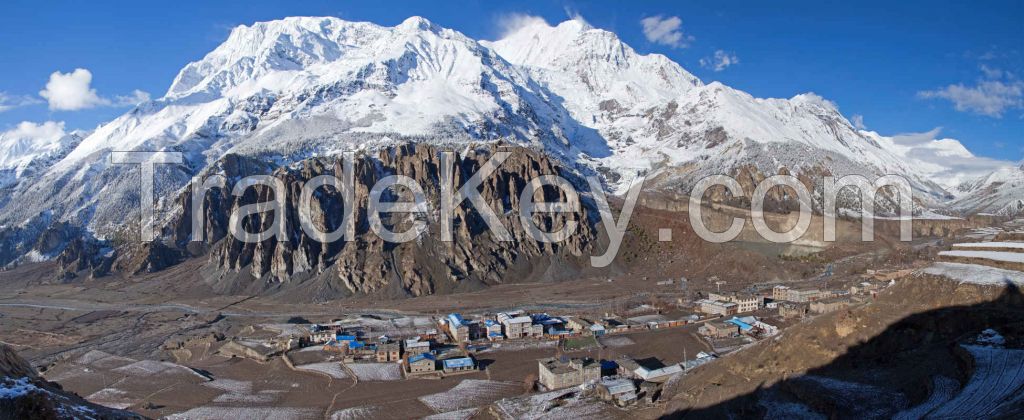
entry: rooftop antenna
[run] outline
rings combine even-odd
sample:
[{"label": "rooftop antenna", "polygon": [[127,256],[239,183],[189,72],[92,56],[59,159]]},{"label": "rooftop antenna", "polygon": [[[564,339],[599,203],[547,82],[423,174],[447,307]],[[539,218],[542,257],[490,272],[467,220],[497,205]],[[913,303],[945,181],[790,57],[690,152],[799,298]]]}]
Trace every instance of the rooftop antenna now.
[{"label": "rooftop antenna", "polygon": [[715,281],[716,287],[717,287],[717,291],[720,292],[721,290],[721,285],[728,283],[725,281],[718,280],[720,281]]}]

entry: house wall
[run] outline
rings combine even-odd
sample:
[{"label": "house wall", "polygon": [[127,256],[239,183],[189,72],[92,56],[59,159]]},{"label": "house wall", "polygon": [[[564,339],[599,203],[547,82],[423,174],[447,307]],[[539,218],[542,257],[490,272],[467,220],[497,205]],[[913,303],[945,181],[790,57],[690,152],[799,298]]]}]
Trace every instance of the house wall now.
[{"label": "house wall", "polygon": [[414,373],[432,372],[436,370],[435,362],[432,360],[422,360],[410,364],[410,371]]}]

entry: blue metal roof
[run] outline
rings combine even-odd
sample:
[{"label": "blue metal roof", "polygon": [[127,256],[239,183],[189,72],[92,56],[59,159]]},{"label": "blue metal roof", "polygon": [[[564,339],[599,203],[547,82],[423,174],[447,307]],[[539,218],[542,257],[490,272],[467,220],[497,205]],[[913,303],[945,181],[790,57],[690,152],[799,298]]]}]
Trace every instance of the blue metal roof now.
[{"label": "blue metal roof", "polygon": [[460,326],[464,323],[464,319],[463,318],[460,314],[456,313],[452,313],[447,316],[447,317],[452,325],[456,327]]},{"label": "blue metal roof", "polygon": [[474,364],[472,359],[467,357],[457,358],[443,360],[444,368],[453,368],[472,367]]},{"label": "blue metal roof", "polygon": [[336,338],[339,341],[354,341],[358,338],[357,337],[353,335],[337,335]]},{"label": "blue metal roof", "polygon": [[730,323],[731,323],[738,326],[744,331],[748,331],[753,329],[753,326],[742,321],[736,318],[733,318],[725,322]]},{"label": "blue metal roof", "polygon": [[428,353],[422,353],[417,355],[416,355],[409,358],[409,363],[412,363],[420,361],[426,359],[433,361],[437,360],[436,359],[432,354]]}]

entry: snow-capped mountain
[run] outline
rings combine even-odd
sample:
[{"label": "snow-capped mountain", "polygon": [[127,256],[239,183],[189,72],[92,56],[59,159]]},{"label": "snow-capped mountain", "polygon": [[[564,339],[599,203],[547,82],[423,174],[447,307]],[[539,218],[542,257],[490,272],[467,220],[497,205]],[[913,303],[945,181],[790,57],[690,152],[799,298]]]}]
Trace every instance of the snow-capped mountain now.
[{"label": "snow-capped mountain", "polygon": [[[496,41],[478,41],[415,16],[394,27],[322,17],[296,17],[235,28],[223,44],[181,70],[163,97],[143,104],[89,134],[39,146],[0,142],[6,197],[0,209],[0,226],[21,227],[18,237],[31,237],[26,227],[61,221],[84,227],[102,238],[137,217],[139,178],[135,167],[110,164],[109,151],[170,150],[185,152],[186,165],[160,165],[156,197],[175,197],[191,178],[231,153],[255,157],[280,166],[305,158],[408,141],[465,144],[499,139],[541,150],[580,172],[601,174],[610,191],[620,192],[639,170],[651,176],[649,187],[680,190],[704,174],[733,173],[741,166],[771,175],[783,168],[794,174],[901,174],[910,179],[921,202],[937,203],[951,194],[882,136],[856,130],[832,102],[810,93],[787,99],[760,99],[717,82],[706,84],[663,55],[640,55],[613,34],[575,19],[553,26],[536,19]],[[36,160],[53,164],[29,177],[17,176],[19,169]]]},{"label": "snow-capped mountain", "polygon": [[1019,166],[1001,168],[987,175],[973,181],[963,183],[958,189],[961,195],[949,207],[968,213],[985,213],[1003,216],[1015,216],[1024,214],[1024,163]]},{"label": "snow-capped mountain", "polygon": [[76,147],[88,133],[81,131],[74,131],[68,134],[64,130],[64,124],[50,121],[39,125],[29,122],[22,122],[13,129],[5,132],[0,132],[0,189],[12,184],[22,177],[32,175],[45,168],[50,164],[61,159]]},{"label": "snow-capped mountain", "polygon": [[661,54],[640,55],[610,32],[594,28],[579,20],[572,20],[553,27],[540,20],[534,20],[500,40],[485,43],[506,59],[522,68],[561,99],[577,121],[598,131],[608,144],[608,155],[590,157],[619,175],[638,169],[661,176],[660,184],[685,185],[695,177],[715,173],[731,173],[731,168],[752,163],[763,172],[773,174],[782,166],[797,172],[820,165],[835,175],[854,173],[866,175],[907,174],[919,192],[927,196],[942,196],[942,188],[919,175],[905,162],[881,146],[877,140],[858,132],[839,112],[834,104],[814,94],[802,94],[789,99],[760,99],[717,82],[706,84]]},{"label": "snow-capped mountain", "polygon": [[[416,16],[393,28],[332,18],[299,17],[235,28],[225,42],[200,60],[184,66],[163,98],[142,106],[98,130],[63,161],[59,171],[101,151],[146,148],[181,148],[198,161],[216,158],[231,150],[284,152],[292,148],[311,148],[325,152],[351,148],[359,143],[338,142],[337,133],[396,133],[402,135],[436,135],[452,129],[477,138],[510,137],[569,149],[576,124],[543,90],[497,54],[455,31],[439,27]],[[258,136],[273,131],[273,136]]]},{"label": "snow-capped mountain", "polygon": [[0,225],[22,225],[46,211],[60,219],[87,226],[102,237],[125,222],[138,206],[138,177],[135,168],[109,164],[109,151],[172,150],[186,153],[185,167],[160,167],[156,197],[173,197],[193,176],[228,153],[259,155],[282,165],[304,157],[387,144],[392,137],[431,137],[439,141],[454,141],[504,139],[543,148],[570,161],[589,134],[544,89],[491,50],[457,32],[414,17],[393,28],[329,18],[298,17],[236,28],[224,43],[198,61],[184,67],[164,97],[143,104],[93,132],[43,174],[13,185],[11,195],[21,204],[0,210]]}]

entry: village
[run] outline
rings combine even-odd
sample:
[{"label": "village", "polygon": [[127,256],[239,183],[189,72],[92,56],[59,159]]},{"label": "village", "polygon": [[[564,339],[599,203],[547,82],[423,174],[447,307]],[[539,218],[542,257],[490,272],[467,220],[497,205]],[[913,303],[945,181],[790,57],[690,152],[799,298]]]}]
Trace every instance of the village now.
[{"label": "village", "polygon": [[[658,418],[698,382],[766,348],[789,347],[805,342],[809,325],[829,332],[843,316],[893,301],[893,294],[912,286],[921,272],[959,272],[973,266],[970,276],[982,276],[987,268],[1019,269],[1021,244],[989,233],[969,242],[944,244],[926,258],[879,264],[873,257],[835,261],[807,271],[803,278],[763,280],[733,276],[697,278],[638,276],[628,280],[645,285],[606,299],[578,297],[595,289],[623,289],[626,278],[601,278],[566,284],[516,286],[516,293],[544,288],[560,295],[547,301],[509,300],[489,289],[473,295],[473,302],[436,305],[437,301],[333,309],[330,303],[296,312],[272,312],[254,305],[247,314],[235,310],[188,314],[177,307],[125,313],[80,311],[73,317],[64,314],[65,309],[30,306],[8,308],[7,313],[49,313],[57,324],[69,319],[121,328],[127,336],[138,330],[124,330],[120,318],[141,319],[155,326],[187,322],[199,328],[184,334],[158,335],[149,345],[158,347],[159,357],[120,355],[102,347],[76,352],[45,367],[45,374],[92,401],[111,407],[137,407],[159,416],[180,413],[180,418],[222,418],[239,410],[252,418],[285,413],[294,417],[401,418],[446,415],[450,418],[527,418],[562,417]],[[171,405],[170,389],[191,396]],[[48,338],[37,334],[36,343]]]},{"label": "village", "polygon": [[[281,355],[295,369],[338,373],[338,377],[393,380],[436,379],[481,373],[518,364],[515,371],[526,371],[525,365],[532,365],[525,385],[530,391],[585,398],[627,410],[655,406],[664,388],[689,371],[756,342],[778,336],[781,330],[805,319],[869,301],[881,291],[912,270],[870,270],[827,288],[821,278],[798,284],[757,285],[740,291],[698,292],[694,299],[678,298],[674,303],[657,305],[641,304],[620,313],[551,313],[512,310],[466,314],[413,315],[396,317],[364,314],[317,323],[278,325],[276,331],[282,331],[265,340],[233,339],[219,350],[222,355],[246,357],[265,361]],[[680,346],[667,346],[654,356],[637,357],[619,350],[635,338],[663,335]],[[668,287],[687,281],[682,279],[658,282]],[[684,336],[694,339],[683,346]],[[528,354],[527,358],[511,356],[518,353]]]}]

